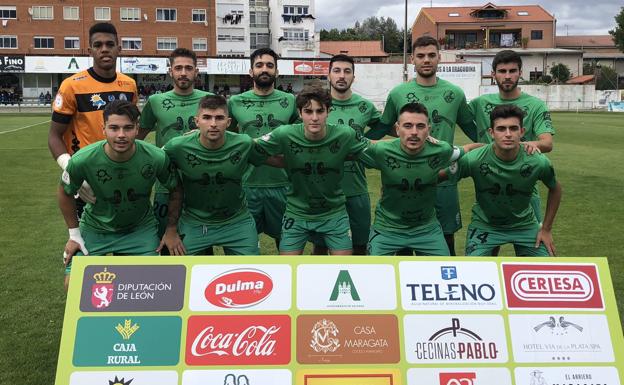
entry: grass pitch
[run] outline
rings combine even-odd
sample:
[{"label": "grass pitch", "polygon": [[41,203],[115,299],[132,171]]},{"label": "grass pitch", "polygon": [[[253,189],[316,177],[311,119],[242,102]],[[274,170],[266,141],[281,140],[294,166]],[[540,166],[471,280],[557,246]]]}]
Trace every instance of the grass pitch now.
[{"label": "grass pitch", "polygon": [[[61,260],[62,249],[67,238],[67,231],[57,206],[55,193],[60,173],[47,148],[49,115],[0,115],[0,175],[3,185],[0,191],[0,257],[0,295],[2,307],[0,314],[0,365],[3,384],[51,384],[54,380],[64,308],[65,296],[62,285],[63,271]],[[554,153],[549,154],[564,190],[563,200],[554,225],[555,242],[559,255],[580,257],[608,256],[620,312],[624,311],[624,257],[621,253],[624,237],[621,227],[624,209],[621,197],[624,190],[624,175],[618,171],[622,160],[621,149],[624,142],[623,113],[552,113],[556,130]],[[465,238],[465,228],[470,220],[470,209],[474,199],[472,181],[466,179],[459,184],[464,228],[456,236],[456,250],[461,254]],[[371,202],[377,202],[379,195],[379,178],[375,172],[369,172]],[[261,241],[263,254],[274,254],[276,250],[272,239],[263,237]],[[468,141],[458,130],[457,143],[462,144]],[[500,255],[513,255],[512,248],[504,247]],[[545,204],[545,189],[542,185],[541,190]]]}]

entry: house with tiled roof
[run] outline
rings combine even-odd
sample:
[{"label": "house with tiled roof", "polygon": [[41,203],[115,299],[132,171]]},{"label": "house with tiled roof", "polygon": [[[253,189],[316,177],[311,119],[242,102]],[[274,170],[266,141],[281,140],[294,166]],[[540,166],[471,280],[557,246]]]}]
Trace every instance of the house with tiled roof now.
[{"label": "house with tiled roof", "polygon": [[383,62],[389,55],[383,50],[383,41],[372,40],[374,41],[320,41],[320,51],[323,56],[331,57],[340,54],[344,54],[350,56],[357,62]]}]

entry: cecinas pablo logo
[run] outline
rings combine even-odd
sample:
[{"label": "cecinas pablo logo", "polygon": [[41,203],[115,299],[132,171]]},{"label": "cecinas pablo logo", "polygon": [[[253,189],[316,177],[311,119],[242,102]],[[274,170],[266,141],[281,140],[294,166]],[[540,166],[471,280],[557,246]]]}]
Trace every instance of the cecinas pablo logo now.
[{"label": "cecinas pablo logo", "polygon": [[216,306],[224,308],[244,308],[253,306],[265,300],[271,294],[273,287],[273,281],[269,275],[263,271],[256,269],[236,269],[224,273],[214,278],[207,286],[204,293],[207,301]]},{"label": "cecinas pablo logo", "polygon": [[596,265],[588,264],[581,265],[557,264],[526,264],[502,263],[508,309],[519,308],[582,309],[591,309],[600,310],[605,309]]}]

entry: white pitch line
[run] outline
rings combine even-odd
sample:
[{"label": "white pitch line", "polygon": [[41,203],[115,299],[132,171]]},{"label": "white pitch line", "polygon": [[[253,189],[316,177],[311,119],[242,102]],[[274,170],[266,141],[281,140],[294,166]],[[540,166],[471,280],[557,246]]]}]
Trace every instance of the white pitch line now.
[{"label": "white pitch line", "polygon": [[41,124],[48,123],[52,120],[48,120],[46,121],[45,121],[30,125],[21,127],[14,129],[6,131],[0,131],[0,135],[14,132],[24,129],[36,126]]}]

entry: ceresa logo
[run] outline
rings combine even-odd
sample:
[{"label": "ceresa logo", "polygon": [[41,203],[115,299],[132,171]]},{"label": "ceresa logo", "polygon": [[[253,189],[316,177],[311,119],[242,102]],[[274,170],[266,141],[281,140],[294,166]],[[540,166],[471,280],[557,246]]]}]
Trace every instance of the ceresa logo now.
[{"label": "ceresa logo", "polygon": [[531,265],[517,264],[503,264],[508,307],[513,308],[565,308],[588,309],[603,309],[603,303],[597,269],[596,265],[555,265],[535,264]]},{"label": "ceresa logo", "polygon": [[273,282],[270,276],[266,273],[260,270],[254,269],[236,269],[224,273],[214,278],[208,285],[205,290],[205,298],[213,305],[224,308],[245,308],[253,306],[265,300],[271,294],[273,287]]}]

